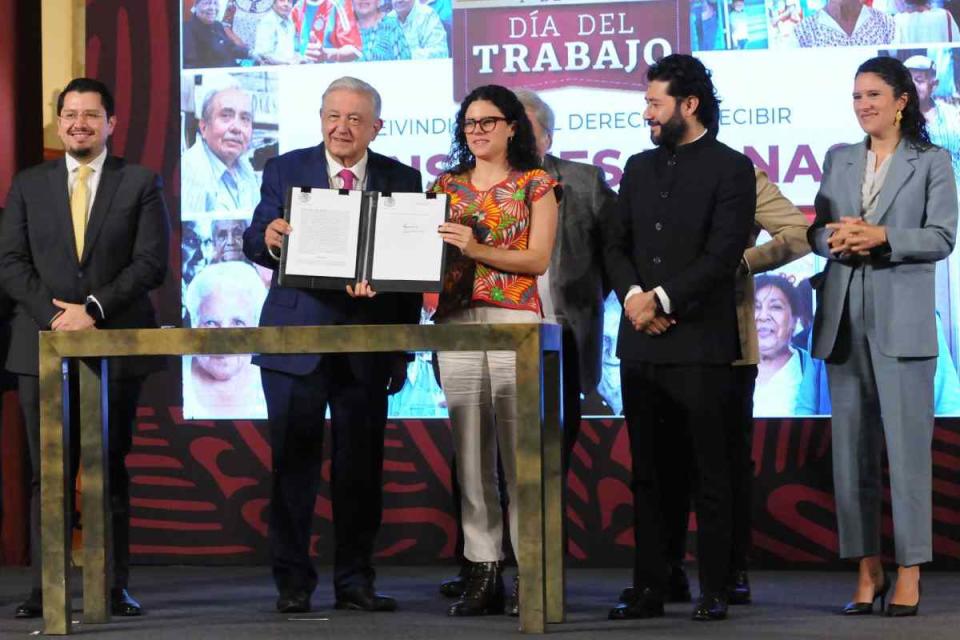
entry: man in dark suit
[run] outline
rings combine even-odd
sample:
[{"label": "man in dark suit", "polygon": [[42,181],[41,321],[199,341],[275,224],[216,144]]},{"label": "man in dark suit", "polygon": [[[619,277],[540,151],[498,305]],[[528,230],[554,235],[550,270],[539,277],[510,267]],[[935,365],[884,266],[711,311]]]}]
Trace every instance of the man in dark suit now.
[{"label": "man in dark suit", "polygon": [[[27,430],[32,468],[31,535],[33,590],[15,612],[18,617],[42,616],[40,536],[39,532],[40,460],[38,360],[38,332],[157,327],[155,313],[147,293],[163,284],[169,251],[169,223],[158,177],[151,171],[107,154],[106,143],[115,125],[113,97],[100,81],[78,78],[71,81],[57,99],[58,133],[66,149],[66,157],[22,171],[13,181],[0,228],[0,284],[17,304],[12,322],[12,342],[6,362],[7,370],[19,375],[19,393]],[[113,534],[111,607],[115,615],[135,616],[141,613],[140,605],[127,593],[129,544],[129,481],[124,462],[131,445],[133,423],[143,377],[163,363],[156,360],[126,358],[110,361],[109,452],[109,477]],[[77,376],[72,372],[70,383],[71,430],[77,428]],[[78,450],[75,445],[71,452],[75,474]]]},{"label": "man in dark suit", "polygon": [[600,379],[603,323],[603,306],[605,291],[602,253],[601,224],[611,213],[616,204],[616,195],[604,180],[603,171],[594,165],[564,160],[548,153],[552,143],[555,118],[552,109],[534,92],[520,88],[515,92],[524,106],[533,127],[544,169],[559,181],[564,189],[559,206],[559,227],[549,270],[537,281],[546,319],[560,323],[563,328],[563,359],[564,461],[567,466],[579,433],[581,417],[580,396],[594,391]]},{"label": "man in dark suit", "polygon": [[635,532],[634,598],[617,605],[609,614],[614,619],[662,616],[668,574],[663,506],[673,495],[669,488],[687,473],[694,473],[701,594],[692,616],[696,620],[715,620],[727,617],[725,585],[729,571],[732,525],[729,462],[736,440],[724,411],[732,388],[732,364],[740,355],[735,299],[735,274],[751,231],[756,198],[753,168],[748,158],[718,142],[710,131],[716,127],[720,108],[709,73],[692,55],[669,55],[649,68],[645,116],[656,148],[630,157],[625,167],[616,214],[604,228],[607,272],[624,308],[618,340],[625,413],[632,453]]},{"label": "man in dark suit", "polygon": [[[12,299],[0,287],[0,362],[5,362],[10,342],[10,329],[9,324],[14,306]],[[3,396],[5,391],[16,387],[15,377],[4,369],[0,373],[0,444],[2,444],[2,434]],[[3,452],[0,450],[0,531],[4,520],[3,501]],[[0,209],[0,221],[4,210]]]},{"label": "man in dark suit", "polygon": [[[253,360],[262,370],[273,452],[273,483],[270,522],[270,537],[274,577],[279,593],[277,610],[288,613],[308,611],[318,577],[309,556],[312,515],[320,479],[323,419],[329,405],[332,418],[331,490],[335,537],[334,582],[337,608],[390,612],[396,608],[395,600],[374,591],[373,544],[381,521],[383,445],[388,393],[398,391],[405,381],[406,358],[395,354],[308,355],[260,355]],[[367,149],[381,128],[379,93],[365,82],[347,77],[334,81],[323,94],[322,108],[323,144],[286,153],[266,163],[261,195],[251,226],[244,232],[244,252],[250,260],[276,271],[260,320],[260,326],[418,323],[421,300],[420,295],[383,294],[371,298],[365,282],[345,292],[308,290],[277,286],[276,276],[283,235],[298,232],[282,219],[285,198],[291,187],[302,186],[416,193],[422,188],[420,172]]]}]

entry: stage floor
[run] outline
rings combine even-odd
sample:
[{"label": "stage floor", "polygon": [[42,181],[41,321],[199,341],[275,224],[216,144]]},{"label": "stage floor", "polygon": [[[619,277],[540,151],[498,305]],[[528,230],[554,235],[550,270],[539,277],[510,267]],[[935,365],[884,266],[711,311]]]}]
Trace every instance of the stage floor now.
[{"label": "stage floor", "polygon": [[[131,592],[142,602],[148,614],[138,619],[119,619],[107,625],[74,625],[74,635],[85,638],[203,640],[285,638],[373,639],[377,638],[465,640],[507,636],[520,637],[515,619],[499,616],[453,619],[444,615],[448,601],[436,592],[438,580],[451,574],[450,567],[387,567],[380,570],[379,588],[398,597],[401,610],[391,615],[333,611],[329,570],[321,573],[321,586],[313,596],[314,613],[294,616],[277,614],[273,609],[275,596],[267,567],[191,567],[133,567]],[[854,574],[833,572],[753,572],[754,605],[731,608],[731,616],[726,622],[696,623],[689,620],[690,605],[669,605],[665,619],[611,622],[605,614],[630,576],[627,570],[580,569],[568,573],[568,623],[548,627],[561,639],[678,638],[740,639],[745,638],[911,638],[956,640],[960,635],[960,574],[928,571],[923,577],[924,594],[919,618],[894,620],[882,617],[844,618],[833,613],[852,593]],[[0,579],[0,638],[26,638],[42,628],[41,620],[15,620],[12,615],[28,584],[27,571],[4,567]]]}]

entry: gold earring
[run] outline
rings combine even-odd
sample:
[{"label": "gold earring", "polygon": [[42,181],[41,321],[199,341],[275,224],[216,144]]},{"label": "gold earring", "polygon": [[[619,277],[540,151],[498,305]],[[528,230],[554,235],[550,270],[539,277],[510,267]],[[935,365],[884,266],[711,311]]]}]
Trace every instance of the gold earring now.
[{"label": "gold earring", "polygon": [[902,110],[898,110],[895,117],[895,126],[899,126],[902,120]]}]

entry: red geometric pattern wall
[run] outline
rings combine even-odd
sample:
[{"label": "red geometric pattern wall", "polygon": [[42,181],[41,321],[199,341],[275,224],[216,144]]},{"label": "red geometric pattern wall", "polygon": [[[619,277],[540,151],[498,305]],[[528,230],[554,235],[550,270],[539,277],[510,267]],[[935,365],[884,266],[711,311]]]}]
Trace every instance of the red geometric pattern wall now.
[{"label": "red geometric pattern wall", "polygon": [[[132,477],[132,550],[135,563],[245,563],[266,562],[266,528],[270,473],[270,448],[265,424],[249,421],[185,422],[179,410],[179,368],[172,365],[168,372],[149,381],[140,411],[133,451],[128,461]],[[161,172],[175,232],[179,229],[177,158],[179,154],[178,3],[166,0],[89,0],[87,7],[87,70],[115,88],[118,120],[112,151]],[[756,467],[754,563],[761,566],[820,565],[836,561],[837,546],[831,481],[829,420],[757,420],[754,437]],[[450,464],[453,449],[446,421],[404,420],[387,425],[384,522],[376,553],[384,562],[427,563],[454,557],[457,527],[452,511]],[[586,421],[571,464],[567,510],[571,557],[584,564],[628,566],[632,544],[629,447],[622,420]],[[960,569],[960,420],[941,420],[935,432],[934,483],[935,550],[937,566]],[[324,488],[317,500],[314,551],[321,559],[330,557],[330,496]],[[179,274],[175,268],[156,299],[163,323],[179,323]],[[179,264],[178,240],[171,244],[171,264]],[[888,539],[892,528],[888,518],[883,526]]]}]

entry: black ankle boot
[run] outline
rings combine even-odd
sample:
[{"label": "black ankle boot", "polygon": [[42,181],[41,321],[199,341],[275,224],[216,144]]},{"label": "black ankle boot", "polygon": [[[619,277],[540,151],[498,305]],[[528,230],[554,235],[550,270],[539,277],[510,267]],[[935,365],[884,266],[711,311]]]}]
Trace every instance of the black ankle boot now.
[{"label": "black ankle boot", "polygon": [[513,617],[518,617],[519,615],[520,604],[519,585],[519,575],[514,577],[512,594],[506,606],[506,614]]},{"label": "black ankle boot", "polygon": [[501,574],[502,568],[500,562],[472,563],[466,579],[464,594],[448,609],[448,616],[472,616],[496,614],[504,613],[505,599],[504,587]]},{"label": "black ankle boot", "polygon": [[471,561],[464,559],[456,576],[443,581],[439,586],[439,590],[442,595],[449,598],[458,598],[463,595],[466,582],[466,578],[470,571]]}]

